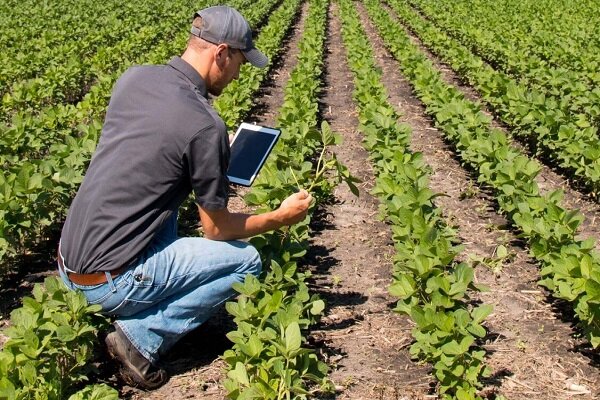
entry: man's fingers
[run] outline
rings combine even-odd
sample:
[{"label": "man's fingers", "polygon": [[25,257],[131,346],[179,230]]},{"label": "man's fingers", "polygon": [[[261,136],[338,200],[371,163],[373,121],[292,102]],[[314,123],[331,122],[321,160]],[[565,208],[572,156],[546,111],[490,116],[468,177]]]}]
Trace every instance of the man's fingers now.
[{"label": "man's fingers", "polygon": [[308,208],[312,200],[312,196],[305,190],[301,190],[301,191],[297,193],[297,197],[304,207],[304,208]]},{"label": "man's fingers", "polygon": [[300,191],[293,194],[288,197],[282,204],[283,207],[290,207],[298,209],[304,211],[308,209],[313,198],[311,194],[307,191],[305,189],[301,189]]},{"label": "man's fingers", "polygon": [[297,196],[301,199],[305,199],[311,195],[305,189],[301,189],[298,193],[297,191]]},{"label": "man's fingers", "polygon": [[310,204],[312,200],[313,199],[311,195],[307,192],[307,195],[304,200],[306,202],[307,206],[307,208]]}]

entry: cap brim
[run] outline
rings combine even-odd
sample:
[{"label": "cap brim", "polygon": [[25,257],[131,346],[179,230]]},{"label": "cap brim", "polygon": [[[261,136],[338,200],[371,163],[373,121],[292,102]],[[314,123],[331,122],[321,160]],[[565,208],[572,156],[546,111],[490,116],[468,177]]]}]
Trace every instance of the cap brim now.
[{"label": "cap brim", "polygon": [[264,68],[268,63],[268,58],[260,51],[256,48],[252,48],[249,50],[242,50],[242,52],[248,62],[254,66],[260,68]]}]

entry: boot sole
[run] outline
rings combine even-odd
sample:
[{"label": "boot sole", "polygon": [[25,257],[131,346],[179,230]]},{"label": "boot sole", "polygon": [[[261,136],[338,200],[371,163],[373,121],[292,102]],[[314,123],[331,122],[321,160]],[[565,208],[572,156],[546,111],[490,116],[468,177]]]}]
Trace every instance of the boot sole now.
[{"label": "boot sole", "polygon": [[107,349],[110,356],[120,364],[119,375],[126,384],[130,386],[147,390],[154,390],[164,385],[168,381],[168,377],[159,383],[153,383],[149,384],[144,382],[144,378],[138,374],[137,374],[133,365],[125,356],[121,356],[116,350],[118,346],[112,335],[117,333],[111,332],[105,339]]}]

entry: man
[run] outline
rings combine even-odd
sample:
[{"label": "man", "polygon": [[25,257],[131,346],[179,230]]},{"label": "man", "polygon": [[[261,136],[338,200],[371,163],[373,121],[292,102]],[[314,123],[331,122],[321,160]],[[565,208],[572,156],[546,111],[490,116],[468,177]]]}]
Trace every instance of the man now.
[{"label": "man", "polygon": [[[184,335],[204,322],[216,308],[234,294],[231,284],[243,281],[247,273],[258,275],[261,268],[260,258],[253,246],[237,240],[301,221],[306,215],[312,197],[303,190],[288,197],[277,210],[259,215],[232,213],[227,209],[228,191],[227,168],[229,160],[229,141],[224,123],[207,101],[208,92],[218,96],[230,82],[238,77],[241,64],[248,62],[257,67],[264,67],[269,60],[253,45],[249,24],[236,10],[219,5],[196,12],[187,47],[183,55],[172,59],[168,65],[131,67],[115,84],[99,143],[83,182],[70,208],[62,233],[58,257],[59,273],[69,288],[82,290],[91,304],[100,304],[106,314],[115,316],[115,331],[108,334],[106,341],[109,353],[121,363],[121,375],[127,383],[146,389],[156,389],[168,380],[167,374],[159,365],[160,358]],[[193,190],[205,238],[177,238],[177,209]]]}]

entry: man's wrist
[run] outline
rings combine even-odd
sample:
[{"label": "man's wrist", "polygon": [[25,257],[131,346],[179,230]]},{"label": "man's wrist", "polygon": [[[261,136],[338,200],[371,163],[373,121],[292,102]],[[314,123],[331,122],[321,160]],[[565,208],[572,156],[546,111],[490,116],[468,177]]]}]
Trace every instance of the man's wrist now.
[{"label": "man's wrist", "polygon": [[281,227],[286,225],[285,221],[286,221],[285,217],[285,213],[283,209],[281,207],[274,210],[273,211],[273,215],[272,219],[274,224],[276,225],[274,229],[278,229]]}]

